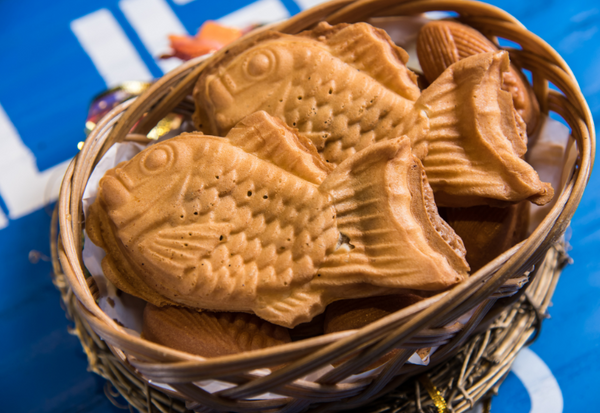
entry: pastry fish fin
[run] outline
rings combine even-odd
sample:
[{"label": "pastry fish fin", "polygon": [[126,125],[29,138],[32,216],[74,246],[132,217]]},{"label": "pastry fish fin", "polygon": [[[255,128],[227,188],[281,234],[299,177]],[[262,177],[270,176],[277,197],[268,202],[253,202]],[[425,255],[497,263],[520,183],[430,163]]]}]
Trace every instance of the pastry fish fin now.
[{"label": "pastry fish fin", "polygon": [[316,286],[333,287],[367,284],[381,287],[432,290],[443,289],[464,279],[469,268],[464,258],[466,252],[461,240],[439,216],[420,161],[412,155],[409,137],[403,137],[373,144],[351,156],[339,165],[321,185],[321,189],[331,194],[336,212],[337,227],[342,236],[335,252],[327,256],[318,271],[319,276],[313,281]]},{"label": "pastry fish fin", "polygon": [[298,35],[315,39],[329,46],[331,53],[346,63],[367,74],[394,92],[409,100],[414,101],[419,97],[420,93],[416,75],[406,67],[409,57],[405,50],[395,45],[385,31],[365,23],[330,25],[325,22],[321,22],[312,30],[303,32]]},{"label": "pastry fish fin", "polygon": [[272,323],[285,327],[292,328],[299,324],[310,321],[317,315],[323,312],[328,302],[324,301],[322,291],[312,289],[310,285],[306,285],[302,288],[293,289],[291,294],[287,297],[275,296],[264,299],[260,306],[253,309],[254,313],[259,317]]},{"label": "pastry fish fin", "polygon": [[212,252],[220,242],[224,242],[229,235],[232,226],[227,223],[194,223],[185,225],[153,231],[139,243],[142,255],[153,265],[170,274],[180,276],[188,269],[194,267],[199,264],[201,260]]},{"label": "pastry fish fin", "polygon": [[95,245],[105,249],[105,245],[102,234],[102,228],[100,218],[100,214],[102,213],[102,209],[98,202],[94,202],[89,208],[85,225],[85,230],[87,234],[90,239]]},{"label": "pastry fish fin", "polygon": [[145,282],[128,258],[123,253],[123,249],[119,240],[114,233],[110,218],[106,212],[100,205],[100,200],[98,197],[88,211],[88,216],[86,222],[86,230],[93,243],[101,247],[106,251],[106,255],[102,260],[101,265],[104,275],[120,290],[137,297],[141,298],[158,306],[169,304],[174,304],[171,300],[161,295]]},{"label": "pastry fish fin", "polygon": [[455,63],[449,67],[425,90],[415,104],[415,110],[425,112],[429,120],[429,128],[422,133],[411,134],[414,152],[422,161],[439,206],[463,207],[486,204],[499,206],[528,199],[537,204],[544,204],[550,201],[554,192],[549,183],[542,183],[537,173],[522,157],[526,150],[527,139],[524,124],[515,110],[510,93],[502,90],[503,73],[509,69],[508,53],[502,51],[478,54]]},{"label": "pastry fish fin", "polygon": [[289,127],[282,121],[268,114],[264,111],[258,111],[244,118],[226,135],[226,139],[233,145],[264,160],[269,161],[283,169],[312,183],[320,184],[334,167],[324,162],[313,144],[309,139],[298,134],[296,130]]}]

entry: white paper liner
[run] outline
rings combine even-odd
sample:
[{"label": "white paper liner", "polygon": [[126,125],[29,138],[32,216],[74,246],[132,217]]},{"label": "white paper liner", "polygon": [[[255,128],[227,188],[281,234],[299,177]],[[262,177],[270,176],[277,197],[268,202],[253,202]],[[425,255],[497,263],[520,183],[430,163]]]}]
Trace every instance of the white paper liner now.
[{"label": "white paper liner", "polygon": [[[84,229],[84,247],[82,254],[84,264],[94,279],[99,291],[98,304],[102,311],[119,324],[127,328],[131,334],[139,337],[142,330],[142,315],[145,302],[138,298],[121,292],[104,276],[101,266],[101,262],[105,255],[104,250],[92,243]],[[92,173],[85,188],[82,200],[84,215],[87,219],[87,211],[96,198],[100,179],[104,176],[105,172],[122,162],[130,159],[146,147],[136,143],[128,142],[114,144],[102,158]]]},{"label": "white paper liner", "polygon": [[528,149],[527,155],[528,161],[534,168],[543,182],[550,182],[555,191],[555,194],[552,201],[546,205],[542,206],[531,204],[530,215],[529,233],[533,232],[553,207],[560,196],[568,179],[577,158],[577,149],[574,144],[574,139],[570,136],[570,132],[567,126],[549,117],[542,115],[542,125],[533,146]]}]

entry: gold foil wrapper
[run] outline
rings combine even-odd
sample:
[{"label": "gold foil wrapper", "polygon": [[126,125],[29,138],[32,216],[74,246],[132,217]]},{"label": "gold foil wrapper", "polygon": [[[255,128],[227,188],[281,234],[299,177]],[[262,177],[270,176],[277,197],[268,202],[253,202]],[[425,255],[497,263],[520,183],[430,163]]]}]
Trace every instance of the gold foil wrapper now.
[{"label": "gold foil wrapper", "polygon": [[157,140],[164,135],[172,130],[176,129],[180,127],[182,123],[182,116],[175,114],[169,114],[164,118],[158,122],[158,123],[147,135],[148,139]]},{"label": "gold foil wrapper", "polygon": [[419,382],[426,390],[433,401],[437,409],[438,413],[448,413],[449,411],[447,405],[447,403],[431,380],[428,375],[425,374],[419,377]]}]

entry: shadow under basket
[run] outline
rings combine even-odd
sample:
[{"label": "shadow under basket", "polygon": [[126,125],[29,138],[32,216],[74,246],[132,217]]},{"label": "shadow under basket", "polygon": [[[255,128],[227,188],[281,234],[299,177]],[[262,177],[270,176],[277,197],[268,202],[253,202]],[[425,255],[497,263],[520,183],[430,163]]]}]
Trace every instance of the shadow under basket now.
[{"label": "shadow under basket", "polygon": [[[172,111],[190,118],[194,108],[189,96],[200,74],[211,60],[227,52],[236,42],[208,57],[191,60],[155,82],[145,93],[116,107],[99,122],[66,172],[53,222],[52,246],[55,283],[61,292],[65,307],[88,357],[91,370],[108,379],[106,394],[113,400],[119,393],[134,409],[151,412],[216,411],[246,412],[255,411],[291,412],[348,410],[361,407],[359,411],[464,412],[477,400],[488,397],[506,375],[519,350],[536,336],[562,269],[567,261],[563,234],[577,208],[592,170],[595,145],[593,119],[573,74],[559,54],[503,10],[479,2],[426,0],[404,1],[367,0],[359,1],[338,0],[312,8],[268,28],[292,34],[311,28],[321,20],[333,24],[365,21],[374,17],[412,16],[434,11],[452,11],[458,21],[478,29],[496,43],[499,37],[522,47],[509,50],[512,62],[531,73],[533,89],[543,113],[555,112],[569,124],[578,157],[550,212],[526,240],[511,248],[451,290],[407,307],[361,329],[324,335],[271,348],[209,359],[168,348],[131,335],[97,306],[98,290],[82,262],[83,224],[82,195],[93,168],[111,146],[126,139],[128,134],[145,135]],[[400,349],[384,366],[366,378],[347,381],[393,349]],[[427,366],[406,363],[415,350],[427,347],[438,347]],[[213,379],[228,383],[230,387],[211,394],[194,383]],[[472,314],[467,322],[458,329],[455,321],[465,314]],[[325,369],[323,374],[310,374],[334,363],[336,367]],[[282,365],[286,366],[264,374],[265,368]],[[274,398],[264,397],[265,392],[281,396]],[[255,36],[264,27],[245,36]]]}]

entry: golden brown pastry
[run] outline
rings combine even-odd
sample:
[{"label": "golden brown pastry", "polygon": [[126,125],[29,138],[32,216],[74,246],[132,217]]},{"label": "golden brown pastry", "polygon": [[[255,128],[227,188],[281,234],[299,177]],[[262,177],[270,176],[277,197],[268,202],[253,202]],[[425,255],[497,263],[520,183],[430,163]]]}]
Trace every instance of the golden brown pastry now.
[{"label": "golden brown pastry", "polygon": [[502,75],[510,66],[507,52],[492,52],[479,54],[463,59],[447,68],[422,94],[416,104],[417,108],[426,113],[429,119],[429,130],[412,141],[414,154],[421,158],[438,205],[461,207],[480,205],[504,206],[527,199],[539,205],[547,204],[553,198],[553,190],[550,184],[541,182],[536,171],[522,158],[526,151],[526,136],[514,114],[511,94],[501,89]]},{"label": "golden brown pastry", "polygon": [[407,137],[377,143],[349,158],[334,170],[320,187],[332,196],[336,209],[336,226],[346,241],[333,253],[328,255],[320,266],[318,276],[314,283],[319,286],[342,286],[351,282],[357,284],[373,284],[384,287],[423,290],[438,290],[452,285],[462,280],[468,270],[464,257],[465,251],[462,241],[440,217],[422,164],[411,152]]},{"label": "golden brown pastry", "polygon": [[159,306],[173,304],[217,311],[253,312],[267,321],[290,327],[310,320],[330,302],[344,298],[389,294],[391,289],[439,290],[452,286],[466,277],[468,270],[461,241],[439,217],[421,163],[411,153],[409,140],[404,138],[380,142],[354,155],[329,174],[309,142],[303,140],[292,130],[262,111],[245,118],[225,139],[190,133],[151,146],[130,160],[107,172],[100,182],[98,197],[90,210],[87,223],[91,240],[108,252],[102,264],[106,276],[119,288]]},{"label": "golden brown pastry", "polygon": [[241,119],[256,111],[263,110],[280,119],[311,141],[326,162],[336,166],[357,152],[377,142],[406,135],[411,139],[414,153],[422,160],[428,175],[434,175],[435,179],[429,178],[439,204],[450,206],[495,205],[518,202],[526,198],[543,205],[552,198],[551,188],[541,182],[533,168],[520,158],[525,153],[527,140],[524,124],[515,112],[510,94],[502,91],[503,73],[509,68],[508,55],[504,52],[481,54],[452,65],[420,95],[413,73],[406,68],[407,54],[392,44],[384,32],[364,23],[331,26],[321,22],[316,29],[294,36],[270,31],[243,42],[206,68],[195,86],[196,118],[198,125],[216,135],[224,135]]},{"label": "golden brown pastry", "polygon": [[388,315],[421,301],[424,298],[416,294],[407,292],[402,294],[385,296],[363,298],[350,300],[343,300],[335,302],[329,305],[325,311],[324,332],[329,333],[361,328]]},{"label": "golden brown pastry", "polygon": [[497,208],[486,206],[479,206],[467,208],[449,208],[443,211],[444,217],[448,223],[463,240],[467,252],[466,257],[473,273],[481,268],[502,253],[526,238],[528,226],[529,203],[523,202],[504,208]]},{"label": "golden brown pastry", "polygon": [[[349,300],[343,300],[330,304],[325,311],[324,332],[329,333],[361,328],[395,312],[421,301],[423,297],[409,292],[403,294],[386,296],[365,298]],[[395,356],[400,350],[394,348],[362,371],[367,371],[380,366]],[[420,349],[418,351],[420,356],[431,349]],[[342,359],[336,364],[339,364],[346,359]]]},{"label": "golden brown pastry", "polygon": [[406,66],[408,55],[404,50],[394,45],[384,31],[363,23],[331,26],[322,21],[314,30],[295,36],[270,31],[257,38],[252,38],[233,49],[220,60],[213,61],[203,72],[194,89],[196,108],[196,125],[218,136],[226,134],[237,122],[255,111],[263,110],[280,119],[310,139],[327,162],[336,165],[356,152],[384,138],[397,138],[407,132],[408,123],[400,123],[408,116],[412,116],[413,103],[420,95],[415,76]]},{"label": "golden brown pastry", "polygon": [[[421,28],[417,41],[417,53],[422,70],[429,82],[433,82],[446,68],[462,59],[481,53],[499,51],[498,47],[478,31],[468,26],[455,22],[442,20],[444,21],[432,21]],[[504,83],[503,89],[509,91],[512,95],[515,108],[527,125],[527,131],[531,136],[538,127],[539,119],[539,105],[530,85],[518,68],[511,64],[509,70],[503,74]]]},{"label": "golden brown pastry", "polygon": [[265,348],[291,342],[288,330],[265,321],[252,314],[225,312],[220,313],[206,312],[199,312],[191,309],[171,306],[157,307],[151,304],[147,304],[144,310],[142,336],[147,340],[179,350],[205,357],[215,357],[228,355]]}]

